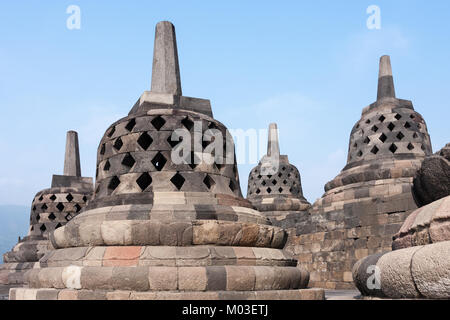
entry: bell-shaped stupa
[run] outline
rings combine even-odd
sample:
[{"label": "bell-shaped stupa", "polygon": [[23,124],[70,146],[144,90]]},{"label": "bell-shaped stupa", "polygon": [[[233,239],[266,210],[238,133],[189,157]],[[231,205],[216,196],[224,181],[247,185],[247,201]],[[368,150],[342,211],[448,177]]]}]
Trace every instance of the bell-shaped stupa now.
[{"label": "bell-shaped stupa", "polygon": [[298,244],[292,251],[298,253],[297,257],[310,272],[312,285],[334,289],[354,289],[351,270],[356,261],[368,255],[390,250],[393,236],[397,233],[408,215],[417,208],[412,191],[414,177],[424,158],[432,153],[432,147],[425,122],[421,115],[414,110],[412,102],[396,98],[390,60],[390,56],[384,56],[380,59],[377,101],[363,109],[361,118],[353,127],[350,138],[347,164],[339,175],[325,186],[325,195],[314,203],[310,211],[310,219],[308,224],[297,226],[297,238],[289,242]]},{"label": "bell-shaped stupa", "polygon": [[323,290],[317,289],[298,290],[307,286],[308,273],[297,267],[297,261],[282,250],[286,241],[286,232],[280,228],[272,226],[268,219],[252,208],[251,204],[241,196],[233,142],[225,126],[213,118],[209,100],[186,97],[182,95],[174,25],[169,22],[159,22],[156,27],[151,91],[144,92],[127,117],[116,122],[108,128],[98,148],[97,172],[94,197],[84,212],[50,235],[55,249],[40,260],[41,268],[26,273],[31,288],[11,290],[10,299],[246,299],[250,298],[271,299],[323,299]]},{"label": "bell-shaped stupa", "polygon": [[81,171],[78,138],[77,132],[69,131],[67,135],[64,168],[64,175],[53,175],[51,188],[43,190],[37,193],[33,200],[31,207],[30,224],[28,235],[19,241],[12,251],[5,254],[3,258],[5,263],[2,267],[0,272],[1,276],[1,282],[8,284],[22,284],[24,272],[29,269],[34,268],[40,258],[48,251],[52,248],[48,239],[49,233],[62,226],[79,214],[91,198],[93,193],[93,182],[92,178],[86,178],[81,176]]},{"label": "bell-shaped stupa", "polygon": [[269,125],[268,146],[267,154],[262,158],[260,162],[249,174],[248,185],[247,198],[255,207],[259,211],[271,219],[274,224],[282,220],[285,220],[288,215],[304,212],[310,208],[310,204],[303,195],[300,173],[296,167],[289,163],[288,155],[280,155],[277,125],[273,123]]}]

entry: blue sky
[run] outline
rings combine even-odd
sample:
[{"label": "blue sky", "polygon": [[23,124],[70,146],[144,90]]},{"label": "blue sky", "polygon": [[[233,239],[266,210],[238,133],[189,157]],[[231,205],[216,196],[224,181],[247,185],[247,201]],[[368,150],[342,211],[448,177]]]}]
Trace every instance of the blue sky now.
[{"label": "blue sky", "polygon": [[[62,174],[66,130],[78,130],[80,138],[83,176],[95,175],[96,150],[101,137],[110,123],[126,115],[143,91],[150,89],[154,28],[157,21],[170,20],[176,25],[183,91],[188,96],[211,99],[215,117],[231,129],[265,129],[270,122],[277,122],[280,130],[281,149],[299,169],[302,175],[304,194],[311,203],[322,195],[324,184],[335,177],[345,165],[350,131],[355,122],[359,120],[362,108],[376,100],[378,58],[384,54],[391,54],[397,97],[412,100],[416,109],[426,120],[435,152],[450,140],[448,121],[449,117],[450,61],[449,57],[450,1],[361,1],[125,1],[73,1],[1,1],[0,6],[0,79],[0,204],[29,205],[35,192],[50,186],[51,174]],[[78,5],[81,9],[81,30],[68,30],[66,26],[68,5]],[[369,30],[366,26],[368,5],[378,5],[381,10],[381,30]],[[242,189],[245,194],[248,174],[253,164],[239,166]]]}]

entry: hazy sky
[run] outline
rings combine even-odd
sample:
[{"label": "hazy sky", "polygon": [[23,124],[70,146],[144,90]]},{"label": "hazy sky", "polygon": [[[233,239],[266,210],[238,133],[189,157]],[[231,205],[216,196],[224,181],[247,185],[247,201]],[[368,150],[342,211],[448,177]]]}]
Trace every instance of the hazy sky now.
[{"label": "hazy sky", "polygon": [[[66,130],[79,131],[83,176],[95,175],[96,152],[101,136],[111,123],[126,115],[144,90],[149,90],[150,84],[155,23],[162,20],[171,20],[176,26],[183,92],[187,96],[211,99],[214,117],[231,129],[265,129],[270,122],[277,122],[280,130],[281,149],[299,169],[302,175],[304,194],[311,203],[322,195],[324,184],[335,177],[345,165],[351,128],[360,117],[362,109],[376,99],[378,60],[382,54],[391,54],[397,97],[412,100],[416,110],[425,117],[435,152],[450,141],[448,120],[450,116],[450,41],[450,1],[436,1],[361,1],[167,1],[1,1],[0,6],[0,164],[0,204],[29,205],[36,192],[50,186],[52,174],[62,174]],[[81,8],[81,30],[70,30],[66,27],[67,7],[76,4]],[[365,24],[370,15],[365,10],[371,5],[378,5],[381,11],[381,29],[369,30]],[[239,165],[241,185],[245,195],[248,174],[254,164]]]}]

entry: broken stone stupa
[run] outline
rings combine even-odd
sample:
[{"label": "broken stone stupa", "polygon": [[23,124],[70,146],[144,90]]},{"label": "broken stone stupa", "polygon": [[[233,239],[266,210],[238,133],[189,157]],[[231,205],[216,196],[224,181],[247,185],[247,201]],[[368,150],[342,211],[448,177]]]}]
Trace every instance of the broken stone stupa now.
[{"label": "broken stone stupa", "polygon": [[4,254],[3,258],[5,263],[0,268],[0,284],[23,284],[24,281],[23,276],[26,271],[37,266],[40,258],[52,248],[48,239],[49,233],[64,225],[80,213],[92,196],[93,192],[93,183],[92,178],[87,178],[81,177],[81,170],[79,152],[78,138],[77,133],[73,131],[68,131],[67,136],[64,167],[64,175],[53,175],[51,188],[43,190],[37,193],[33,200],[31,207],[30,224],[28,235],[19,241],[12,251]]},{"label": "broken stone stupa", "polygon": [[247,198],[255,208],[269,218],[273,224],[285,228],[294,228],[300,219],[305,219],[308,215],[307,211],[311,206],[303,195],[300,173],[298,169],[290,163],[287,155],[280,155],[277,124],[270,124],[269,128],[268,149],[267,153],[256,167],[252,169],[249,175],[248,184]]},{"label": "broken stone stupa", "polygon": [[311,285],[333,289],[353,289],[352,267],[360,259],[368,255],[389,251],[391,247],[392,239],[410,213],[417,208],[412,191],[414,177],[424,158],[433,152],[424,118],[414,110],[412,102],[396,98],[390,60],[389,56],[382,56],[380,62],[377,101],[364,109],[361,118],[353,127],[350,138],[347,164],[340,174],[325,186],[325,194],[312,206],[308,223],[297,225],[297,236],[289,243],[294,243],[294,251],[298,259],[310,272]]},{"label": "broken stone stupa", "polygon": [[[48,253],[40,261],[40,268],[27,272],[29,288],[11,290],[9,299],[244,299],[248,298],[269,299],[323,299],[323,289],[304,289],[308,282],[308,273],[296,266],[298,262],[282,250],[286,240],[286,231],[271,225],[268,219],[255,210],[241,195],[236,164],[215,160],[209,162],[206,150],[210,144],[219,144],[219,149],[234,148],[232,140],[208,139],[201,133],[213,129],[224,137],[228,136],[225,126],[213,118],[209,100],[186,97],[182,95],[174,26],[169,22],[159,22],[156,27],[151,91],[143,94],[127,116],[112,124],[107,130],[98,148],[97,173],[94,196],[84,212],[50,235],[55,250]],[[175,161],[174,154],[178,154],[180,145],[191,145],[189,138],[199,139],[200,149],[183,155],[184,162]],[[181,140],[173,133],[178,129],[189,134]]]}]

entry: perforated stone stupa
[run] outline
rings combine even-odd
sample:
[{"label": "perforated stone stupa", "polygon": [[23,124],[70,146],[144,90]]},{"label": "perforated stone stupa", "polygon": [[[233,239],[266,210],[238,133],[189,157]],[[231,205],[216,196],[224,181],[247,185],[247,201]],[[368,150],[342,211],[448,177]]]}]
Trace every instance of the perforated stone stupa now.
[{"label": "perforated stone stupa", "polygon": [[79,152],[78,136],[76,132],[70,130],[67,135],[64,169],[64,175],[53,175],[51,188],[43,190],[37,193],[33,200],[31,207],[30,222],[30,228],[27,236],[20,240],[11,252],[6,253],[3,257],[5,264],[1,266],[0,273],[0,279],[3,284],[22,284],[24,272],[34,267],[37,262],[46,252],[52,248],[48,238],[49,233],[64,225],[80,213],[92,196],[93,192],[93,182],[92,178],[81,177],[81,170]]},{"label": "perforated stone stupa", "polygon": [[[209,100],[182,96],[174,26],[169,22],[159,22],[156,27],[151,91],[144,93],[127,116],[111,125],[107,130],[98,148],[97,172],[94,197],[84,212],[50,235],[55,251],[47,253],[40,261],[41,268],[27,272],[30,288],[11,290],[10,299],[244,299],[248,298],[269,299],[323,299],[323,289],[300,290],[308,285],[308,272],[296,267],[297,261],[282,249],[286,241],[286,231],[271,225],[268,219],[252,208],[250,203],[242,198],[236,165],[233,161],[223,163],[207,151],[210,144],[218,145],[219,149],[234,149],[232,139],[218,140],[219,133],[224,137],[229,137],[225,126],[213,118]],[[192,144],[201,148],[185,154],[180,148],[191,145],[189,138],[194,139]],[[181,139],[175,132],[178,128],[189,134]],[[185,161],[181,163],[174,160],[181,153]],[[213,140],[209,134],[215,132]]]},{"label": "perforated stone stupa", "polygon": [[[288,215],[298,216],[299,214],[304,213],[310,208],[310,204],[303,195],[300,173],[296,167],[289,163],[288,155],[280,155],[277,124],[270,124],[269,129],[268,150],[266,155],[262,158],[259,164],[249,173],[247,198],[258,210],[271,219],[272,223],[277,224],[286,219]],[[276,163],[275,170],[269,173],[267,169],[272,167],[272,163]]]},{"label": "perforated stone stupa", "polygon": [[397,233],[406,217],[417,207],[412,194],[413,179],[425,156],[430,155],[433,151],[424,118],[414,110],[412,102],[396,98],[390,60],[389,56],[382,56],[380,64],[377,101],[363,109],[362,116],[352,129],[349,146],[347,164],[340,174],[325,186],[325,194],[313,206],[309,223],[297,226],[297,237],[292,241],[296,244],[292,250],[296,252],[298,259],[311,273],[311,284],[316,286],[340,289],[353,288],[351,269],[356,261],[368,255],[390,250],[393,235]]}]

